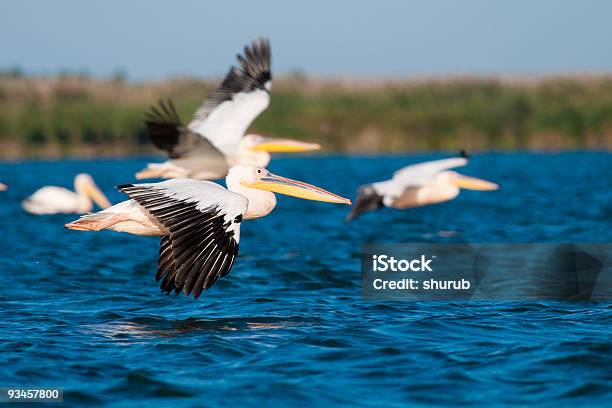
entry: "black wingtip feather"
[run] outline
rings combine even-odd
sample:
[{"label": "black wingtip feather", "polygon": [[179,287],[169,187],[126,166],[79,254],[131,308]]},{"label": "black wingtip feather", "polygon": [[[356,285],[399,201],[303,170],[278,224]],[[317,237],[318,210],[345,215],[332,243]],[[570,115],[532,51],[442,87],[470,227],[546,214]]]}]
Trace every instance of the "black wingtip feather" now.
[{"label": "black wingtip feather", "polygon": [[155,146],[171,153],[179,142],[179,138],[183,125],[172,101],[168,99],[166,100],[160,99],[157,106],[152,106],[145,116],[145,121],[149,137]]},{"label": "black wingtip feather", "polygon": [[255,40],[248,46],[245,46],[243,55],[237,55],[237,60],[240,66],[241,70],[245,73],[262,87],[268,81],[272,79],[271,70],[271,53],[268,39],[262,37]]},{"label": "black wingtip feather", "polygon": [[120,184],[122,185],[117,185],[116,188],[117,190],[122,191],[126,189],[128,189],[134,187],[134,185],[132,184]]}]

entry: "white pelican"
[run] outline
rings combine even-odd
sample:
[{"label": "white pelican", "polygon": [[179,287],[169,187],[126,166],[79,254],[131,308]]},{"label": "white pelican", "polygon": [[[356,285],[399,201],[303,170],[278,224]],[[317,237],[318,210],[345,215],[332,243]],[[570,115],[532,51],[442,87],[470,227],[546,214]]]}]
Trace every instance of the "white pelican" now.
[{"label": "white pelican", "polygon": [[468,161],[467,155],[462,151],[462,157],[453,158],[431,161],[408,166],[395,172],[392,179],[361,186],[358,191],[358,196],[355,204],[345,219],[349,221],[366,212],[375,210],[384,207],[403,209],[435,204],[451,200],[458,196],[461,188],[486,191],[499,189],[498,184],[460,174],[449,169],[466,165]]},{"label": "white pelican", "polygon": [[161,289],[166,293],[183,291],[187,295],[192,294],[196,298],[215,283],[218,278],[229,273],[238,251],[241,221],[263,217],[271,212],[276,204],[275,192],[305,199],[337,203],[351,204],[349,200],[314,186],[272,174],[264,168],[248,165],[240,165],[231,168],[226,178],[228,189],[209,181],[186,179],[175,179],[157,183],[119,185],[119,190],[127,194],[130,199],[98,213],[83,216],[74,222],[66,224],[66,228],[84,231],[98,231],[104,229],[146,236],[161,236],[160,248],[156,280],[162,280]]},{"label": "white pelican", "polygon": [[272,79],[270,70],[271,62],[270,48],[267,40],[261,39],[244,48],[244,55],[237,55],[238,66],[232,66],[221,85],[205,99],[203,103],[195,113],[192,121],[185,128],[171,102],[160,101],[159,107],[152,107],[146,120],[149,137],[155,146],[167,152],[169,160],[163,163],[151,164],[136,174],[136,179],[155,178],[192,178],[210,180],[224,177],[232,165],[247,164],[263,167],[267,166],[271,157],[269,152],[296,152],[318,150],[321,145],[314,143],[308,143],[287,139],[270,138],[253,134],[245,135],[246,130],[258,115],[269,106]]},{"label": "white pelican", "polygon": [[0,183],[0,191],[5,191],[9,188],[8,187],[6,184],[2,183]]},{"label": "white pelican", "polygon": [[81,214],[91,211],[93,207],[92,199],[100,208],[105,209],[111,206],[111,204],[103,193],[96,185],[90,175],[82,173],[76,176],[74,180],[74,192],[62,187],[50,186],[42,187],[22,202],[22,207],[28,212],[34,214],[76,213]]}]

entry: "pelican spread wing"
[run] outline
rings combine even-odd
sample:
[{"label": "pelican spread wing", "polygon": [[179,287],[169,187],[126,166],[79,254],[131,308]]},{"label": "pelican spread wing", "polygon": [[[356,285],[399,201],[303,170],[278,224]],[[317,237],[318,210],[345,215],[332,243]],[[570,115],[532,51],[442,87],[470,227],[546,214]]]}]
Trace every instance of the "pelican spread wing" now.
[{"label": "pelican spread wing", "polygon": [[151,108],[147,115],[146,124],[149,136],[155,146],[166,151],[171,163],[179,167],[189,169],[193,175],[201,171],[222,175],[227,174],[228,166],[224,155],[207,139],[184,126],[172,102],[168,100],[159,102],[159,106]]},{"label": "pelican spread wing", "polygon": [[270,101],[271,79],[271,56],[269,42],[265,39],[259,39],[244,48],[244,55],[237,55],[238,66],[233,66],[219,87],[209,95],[195,113],[193,120],[188,124],[189,129],[207,138],[219,149],[225,153],[234,153],[241,139],[249,126],[259,114],[267,108]]},{"label": "pelican spread wing", "polygon": [[468,161],[466,158],[460,157],[454,157],[456,158],[451,158],[432,161],[411,165],[394,172],[392,180],[394,184],[404,187],[414,185],[421,185],[430,182],[436,175],[442,171],[466,165]]},{"label": "pelican spread wing", "polygon": [[241,195],[231,192],[212,182],[178,179],[174,179],[160,183],[150,184],[130,184],[119,186],[119,189],[143,207],[148,210],[169,234],[161,237],[160,248],[156,280],[162,280],[161,287],[164,292],[182,291],[187,295],[192,294],[197,298],[205,290],[211,287],[220,277],[228,274],[235,260],[239,245],[240,225],[243,215],[247,211],[248,200]]}]

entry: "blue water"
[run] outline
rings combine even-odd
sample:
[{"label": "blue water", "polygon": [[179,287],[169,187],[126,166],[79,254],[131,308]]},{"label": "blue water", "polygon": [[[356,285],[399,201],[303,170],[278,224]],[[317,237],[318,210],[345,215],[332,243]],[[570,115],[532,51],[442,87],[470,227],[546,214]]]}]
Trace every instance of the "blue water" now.
[{"label": "blue water", "polygon": [[[612,303],[533,302],[379,303],[361,300],[359,255],[362,242],[612,242],[612,155],[603,153],[568,153],[556,155],[522,154],[479,154],[462,172],[500,183],[501,189],[495,192],[464,192],[453,202],[403,212],[388,210],[371,213],[348,225],[342,221],[349,207],[280,197],[276,210],[267,218],[243,223],[239,257],[232,271],[197,301],[187,297],[161,294],[154,279],[159,240],[110,232],[87,233],[65,230],[62,225],[75,216],[33,216],[21,211],[19,201],[44,184],[71,186],[74,173],[90,172],[114,203],[124,198],[111,186],[133,181],[133,173],[143,167],[147,160],[68,161],[0,164],[0,179],[11,187],[0,195],[0,230],[3,234],[0,261],[0,387],[64,387],[64,405],[153,406],[280,405],[303,406],[526,405],[565,406],[606,405],[612,396]],[[275,173],[306,181],[353,198],[357,185],[383,179],[405,164],[442,157],[440,154],[399,157],[349,157],[277,158],[269,168]]]}]

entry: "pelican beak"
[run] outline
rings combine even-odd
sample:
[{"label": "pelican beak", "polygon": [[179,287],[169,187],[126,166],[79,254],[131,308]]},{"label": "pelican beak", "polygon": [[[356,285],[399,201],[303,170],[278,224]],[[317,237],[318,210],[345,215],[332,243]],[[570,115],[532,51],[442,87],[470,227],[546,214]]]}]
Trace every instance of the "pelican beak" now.
[{"label": "pelican beak", "polygon": [[101,190],[93,183],[88,183],[86,187],[86,193],[100,208],[105,209],[111,207],[112,204],[110,202]]},{"label": "pelican beak", "polygon": [[254,151],[281,152],[289,152],[287,153],[301,152],[318,150],[321,148],[320,144],[303,142],[297,140],[276,138],[262,137],[260,141],[250,148]]},{"label": "pelican beak", "polygon": [[497,190],[500,187],[495,183],[480,179],[459,174],[453,181],[456,186],[460,188],[472,190],[487,191]]},{"label": "pelican beak", "polygon": [[308,200],[322,201],[325,202],[345,204],[351,205],[351,200],[346,198],[341,197],[328,191],[312,185],[298,181],[278,176],[270,173],[251,184],[245,184],[247,187],[274,192]]}]

